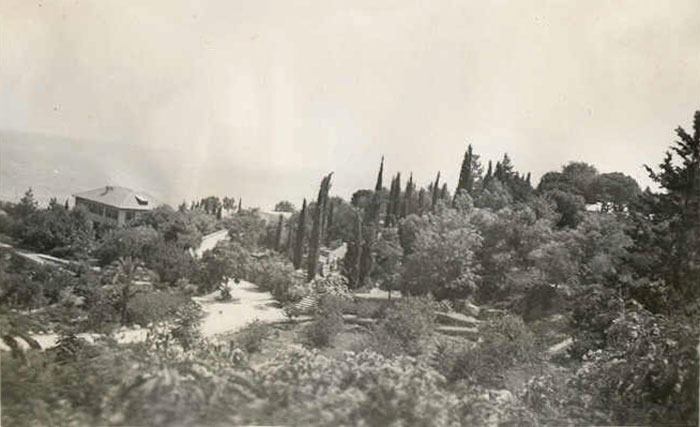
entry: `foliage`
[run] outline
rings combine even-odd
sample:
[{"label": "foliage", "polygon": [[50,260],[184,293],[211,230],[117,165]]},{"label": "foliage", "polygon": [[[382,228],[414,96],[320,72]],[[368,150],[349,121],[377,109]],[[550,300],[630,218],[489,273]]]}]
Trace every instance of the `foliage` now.
[{"label": "foliage", "polygon": [[138,293],[130,300],[127,311],[127,323],[132,324],[136,324],[142,327],[147,327],[151,324],[166,320],[172,318],[177,312],[179,308],[191,303],[190,298],[183,294],[172,291],[155,291],[149,292]]},{"label": "foliage", "polygon": [[101,243],[97,248],[94,254],[102,267],[112,263],[121,257],[130,257],[143,260],[147,259],[149,252],[159,239],[159,235],[156,229],[149,226],[137,226],[133,227],[115,229],[104,237]]},{"label": "foliage", "polygon": [[499,388],[504,387],[504,376],[509,369],[521,365],[526,365],[537,361],[538,353],[533,335],[519,316],[505,315],[482,323],[479,327],[480,342],[473,346],[463,346],[450,349],[453,353],[447,357],[443,357],[438,368],[452,381],[464,381],[468,384]]},{"label": "foliage", "polygon": [[261,290],[269,291],[280,303],[286,304],[302,298],[295,293],[297,288],[303,281],[302,276],[297,273],[289,261],[278,255],[270,255],[268,256],[260,257],[253,263],[249,267],[245,277],[249,281],[259,286]]},{"label": "foliage", "polygon": [[69,210],[60,205],[52,204],[49,208],[40,210],[30,202],[21,202],[14,210],[19,213],[13,227],[13,235],[22,245],[38,251],[60,256],[75,258],[85,258],[91,249],[95,238],[92,227],[85,211],[80,208]]},{"label": "foliage", "polygon": [[227,281],[231,279],[238,280],[248,277],[253,264],[253,260],[249,252],[238,242],[230,241],[228,242],[221,242],[212,249],[204,252],[201,258],[197,263],[198,267],[197,280],[200,286],[200,293],[210,292],[225,285]]},{"label": "foliage", "polygon": [[283,200],[275,204],[274,211],[277,212],[295,212],[296,209],[292,203],[286,200]]},{"label": "foliage", "polygon": [[697,404],[698,398],[698,319],[668,318],[652,314],[638,306],[633,306],[631,310],[621,313],[612,320],[604,331],[606,342],[605,347],[583,354],[584,364],[576,373],[571,385],[582,394],[579,401],[572,402],[571,406],[585,408],[601,417],[603,423],[622,424],[696,424],[698,420]]},{"label": "foliage", "polygon": [[387,356],[401,354],[415,356],[424,352],[429,341],[432,337],[436,324],[435,312],[436,304],[432,299],[425,297],[411,297],[401,299],[394,305],[387,308],[383,317],[373,329],[370,344],[374,350]]},{"label": "foliage", "polygon": [[239,244],[244,248],[251,251],[256,250],[265,232],[265,223],[255,211],[247,211],[239,212],[235,215],[229,216],[222,221],[224,228],[228,230],[231,241]]},{"label": "foliage", "polygon": [[304,330],[306,342],[310,346],[316,348],[330,346],[333,342],[334,337],[342,330],[344,322],[342,317],[344,308],[347,300],[341,296],[330,294],[325,294],[320,297],[317,305],[314,311],[314,319]]},{"label": "foliage", "polygon": [[244,350],[250,354],[258,352],[261,350],[263,342],[270,337],[272,330],[270,326],[256,319],[253,322],[249,323],[237,332],[233,340],[236,346]]},{"label": "foliage", "polygon": [[413,251],[405,261],[406,266],[400,279],[402,288],[407,294],[422,295],[430,292],[438,298],[466,297],[475,291],[478,278],[475,252],[479,247],[481,239],[477,232],[465,216],[453,210],[448,210],[439,215],[429,215],[429,224],[418,232]]}]

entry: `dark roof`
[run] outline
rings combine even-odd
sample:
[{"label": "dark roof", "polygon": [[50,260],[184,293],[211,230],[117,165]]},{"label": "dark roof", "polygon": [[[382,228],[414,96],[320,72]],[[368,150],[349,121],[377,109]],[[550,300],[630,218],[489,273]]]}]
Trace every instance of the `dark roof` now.
[{"label": "dark roof", "polygon": [[133,190],[124,187],[114,186],[107,186],[75,194],[74,197],[88,200],[100,203],[106,205],[122,209],[143,210],[148,210],[157,207],[160,203],[153,197],[147,193]]}]

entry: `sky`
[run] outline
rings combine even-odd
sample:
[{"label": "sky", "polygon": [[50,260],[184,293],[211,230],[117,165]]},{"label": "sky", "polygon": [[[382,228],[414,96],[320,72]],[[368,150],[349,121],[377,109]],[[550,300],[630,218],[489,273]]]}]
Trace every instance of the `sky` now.
[{"label": "sky", "polygon": [[419,183],[426,184],[439,172],[453,190],[467,143],[484,159],[497,159],[507,152],[520,172],[532,172],[534,179],[571,161],[588,161],[602,172],[621,171],[649,185],[642,164],[659,164],[679,125],[689,128],[694,111],[700,108],[700,2],[696,0],[482,1],[309,0],[203,1],[170,0],[0,0],[0,196],[16,199],[28,185],[63,195],[112,183],[149,191],[169,203],[211,194],[242,197],[245,204],[268,208],[285,198],[300,206],[302,197],[313,197],[324,174],[334,170],[332,193],[348,198],[356,188],[372,188],[381,155],[386,156],[385,174],[412,172]]}]

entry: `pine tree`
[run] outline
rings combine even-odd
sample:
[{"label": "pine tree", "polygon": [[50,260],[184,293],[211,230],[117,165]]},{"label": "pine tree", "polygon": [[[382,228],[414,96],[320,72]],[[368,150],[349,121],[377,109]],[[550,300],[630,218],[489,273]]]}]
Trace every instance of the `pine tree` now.
[{"label": "pine tree", "polygon": [[328,196],[330,188],[330,181],[333,173],[331,173],[323,178],[320,186],[315,209],[311,236],[309,244],[309,250],[307,274],[307,281],[313,280],[316,276],[318,265],[320,246],[322,239],[323,222],[328,201]]},{"label": "pine tree", "polygon": [[294,255],[293,260],[293,264],[296,270],[301,267],[303,256],[304,243],[305,235],[306,210],[307,204],[306,199],[304,198],[301,210],[298,218],[296,228],[297,226],[296,234]]}]

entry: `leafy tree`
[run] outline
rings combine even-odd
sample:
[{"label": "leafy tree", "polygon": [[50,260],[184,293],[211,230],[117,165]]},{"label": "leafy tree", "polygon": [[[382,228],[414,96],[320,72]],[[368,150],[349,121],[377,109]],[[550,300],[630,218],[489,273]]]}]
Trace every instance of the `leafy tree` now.
[{"label": "leafy tree", "polygon": [[611,210],[618,212],[623,211],[636,201],[639,196],[641,191],[636,181],[631,177],[618,172],[601,174],[596,177],[591,185],[590,191],[595,201],[601,203],[603,212]]},{"label": "leafy tree", "polygon": [[222,222],[223,226],[228,230],[231,240],[239,242],[244,247],[249,250],[255,250],[258,246],[265,233],[265,222],[260,217],[256,211],[248,210],[226,218]]},{"label": "leafy tree", "polygon": [[143,261],[147,260],[148,251],[160,238],[157,231],[151,227],[147,226],[136,226],[138,227],[116,229],[108,234],[97,248],[95,253],[100,265],[105,266],[110,264],[121,258],[126,258],[139,259]]},{"label": "leafy tree", "polygon": [[446,210],[440,213],[428,215],[428,226],[419,231],[413,246],[413,251],[406,259],[405,268],[401,277],[402,288],[404,292],[413,295],[419,295],[431,293],[438,298],[454,298],[468,296],[474,292],[479,278],[477,271],[478,267],[474,254],[478,250],[481,240],[478,233],[465,216],[453,210]]},{"label": "leafy tree", "polygon": [[296,210],[295,209],[294,205],[290,202],[286,200],[282,200],[275,205],[274,210],[276,212],[288,212],[292,213]]}]

